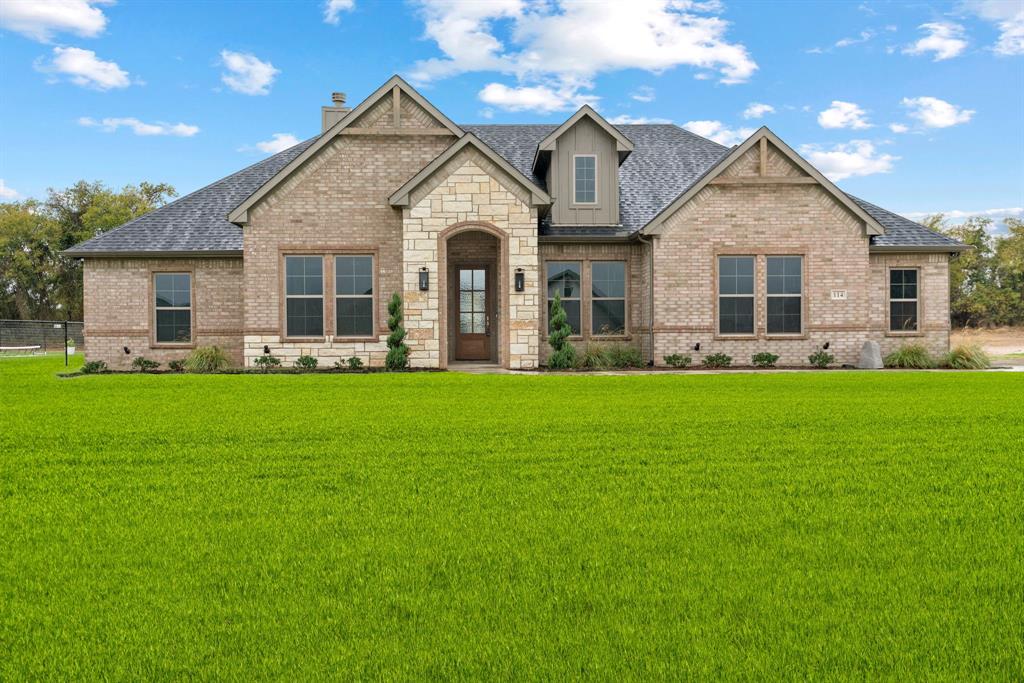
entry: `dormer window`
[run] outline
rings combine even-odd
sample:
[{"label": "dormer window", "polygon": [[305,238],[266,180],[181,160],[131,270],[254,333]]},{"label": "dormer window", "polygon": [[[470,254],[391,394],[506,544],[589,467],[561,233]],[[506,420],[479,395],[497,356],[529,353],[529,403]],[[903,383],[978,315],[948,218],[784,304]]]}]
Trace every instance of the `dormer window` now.
[{"label": "dormer window", "polygon": [[574,155],[574,204],[596,204],[597,155]]}]

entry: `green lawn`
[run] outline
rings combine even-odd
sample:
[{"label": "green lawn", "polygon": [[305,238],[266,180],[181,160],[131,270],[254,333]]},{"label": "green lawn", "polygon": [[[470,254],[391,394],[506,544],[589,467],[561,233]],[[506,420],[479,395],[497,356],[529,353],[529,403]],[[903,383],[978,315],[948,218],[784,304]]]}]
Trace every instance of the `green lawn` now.
[{"label": "green lawn", "polygon": [[0,679],[308,678],[534,679],[770,678],[1021,679],[1024,669],[1024,373],[823,373],[698,376],[468,376],[459,374],[255,376],[96,376],[61,380],[62,359],[0,359]]}]

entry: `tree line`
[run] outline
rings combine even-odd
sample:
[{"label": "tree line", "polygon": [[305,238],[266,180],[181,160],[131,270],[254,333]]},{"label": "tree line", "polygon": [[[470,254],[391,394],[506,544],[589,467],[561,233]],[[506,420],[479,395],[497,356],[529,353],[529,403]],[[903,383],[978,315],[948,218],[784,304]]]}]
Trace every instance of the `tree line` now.
[{"label": "tree line", "polygon": [[50,189],[45,200],[28,199],[24,201],[0,203],[0,319],[83,320],[83,280],[81,261],[62,255],[62,251],[164,205],[178,194],[170,184],[141,182],[138,186],[129,185],[118,191],[97,182],[81,181],[65,189]]},{"label": "tree line", "polygon": [[[83,319],[81,261],[63,256],[62,251],[164,205],[178,194],[170,184],[142,182],[116,191],[98,182],[80,182],[61,190],[49,189],[47,199],[0,203],[0,319]],[[951,318],[954,326],[983,326],[1024,325],[1024,220],[1006,217],[1007,235],[992,235],[993,219],[974,216],[954,226],[940,213],[924,219],[925,226],[960,240],[973,248],[951,260]]]}]

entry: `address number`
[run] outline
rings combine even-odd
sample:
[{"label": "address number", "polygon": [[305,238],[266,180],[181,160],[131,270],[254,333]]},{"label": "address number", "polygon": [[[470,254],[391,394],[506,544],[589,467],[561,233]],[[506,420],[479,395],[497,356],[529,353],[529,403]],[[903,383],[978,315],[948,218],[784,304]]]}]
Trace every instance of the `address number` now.
[{"label": "address number", "polygon": [[831,290],[831,299],[838,301],[843,300],[847,300],[847,290]]}]

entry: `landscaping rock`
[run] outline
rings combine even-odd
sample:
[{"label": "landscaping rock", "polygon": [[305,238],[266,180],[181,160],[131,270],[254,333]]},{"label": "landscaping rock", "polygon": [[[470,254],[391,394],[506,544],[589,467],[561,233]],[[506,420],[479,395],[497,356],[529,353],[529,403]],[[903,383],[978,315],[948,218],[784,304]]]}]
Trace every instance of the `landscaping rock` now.
[{"label": "landscaping rock", "polygon": [[880,369],[884,367],[879,344],[874,341],[867,341],[863,344],[857,368],[862,369]]}]

